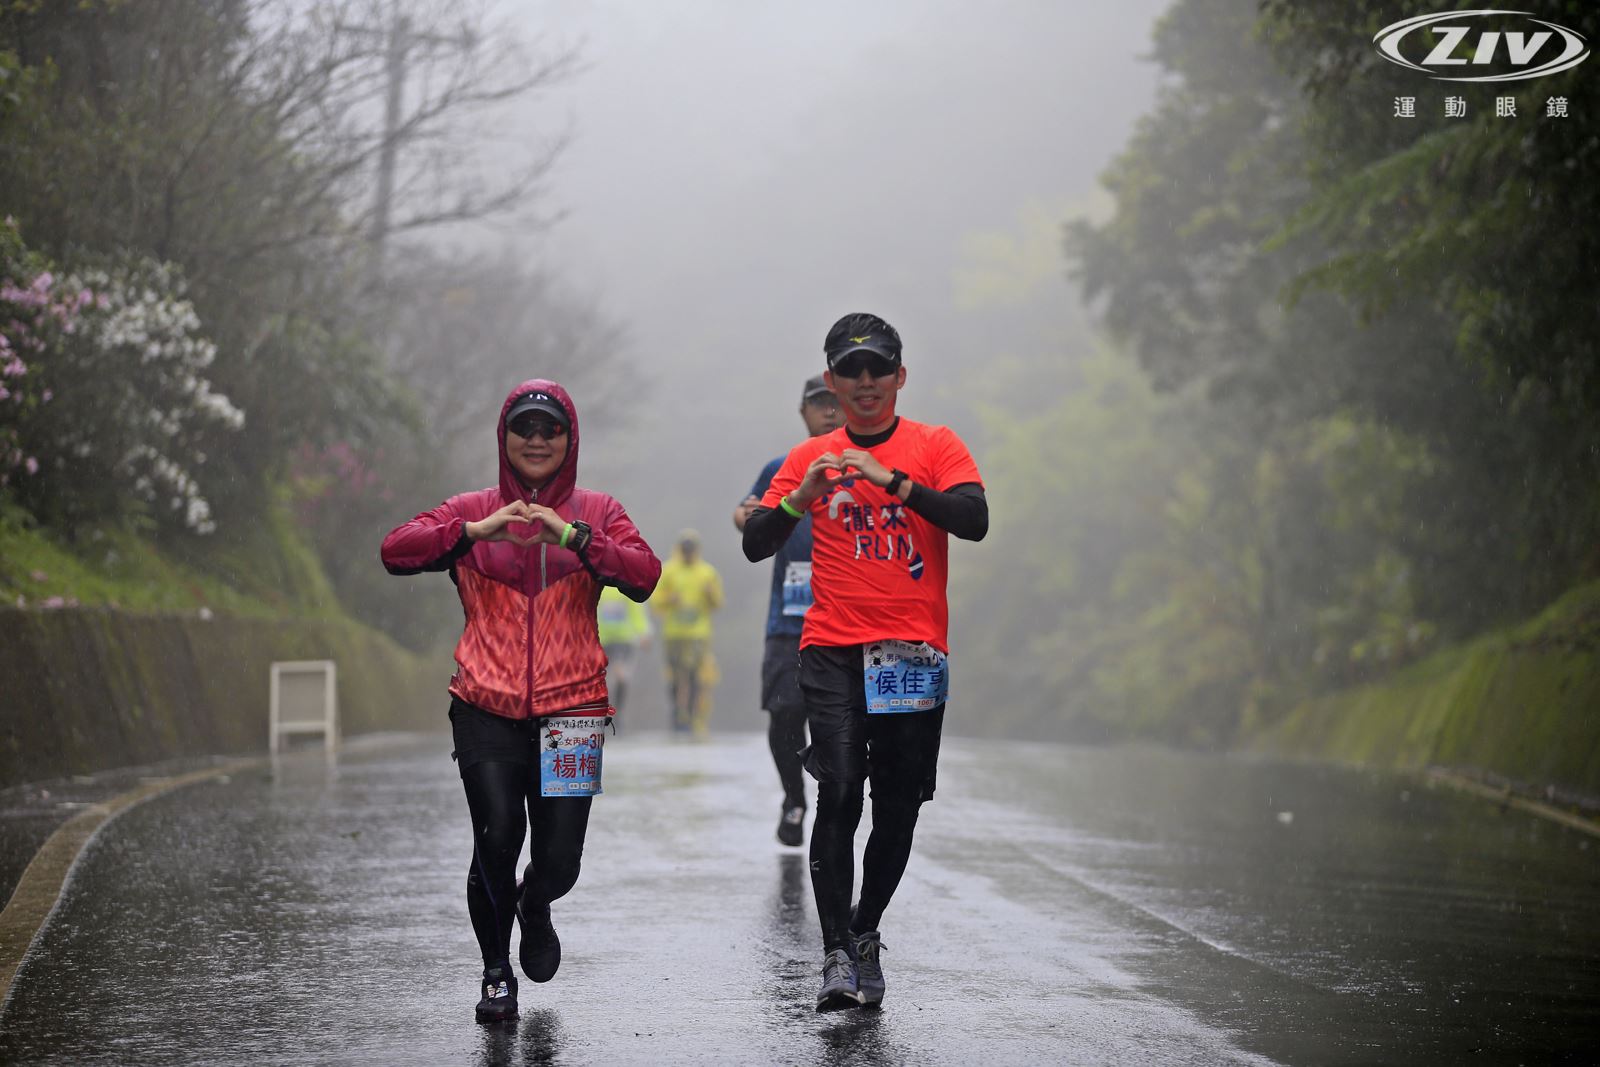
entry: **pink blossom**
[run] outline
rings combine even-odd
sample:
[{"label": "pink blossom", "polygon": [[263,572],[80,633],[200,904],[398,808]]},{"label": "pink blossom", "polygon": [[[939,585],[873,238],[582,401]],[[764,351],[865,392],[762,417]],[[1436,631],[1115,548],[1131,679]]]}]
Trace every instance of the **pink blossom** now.
[{"label": "pink blossom", "polygon": [[11,343],[9,338],[4,334],[0,332],[0,351],[7,351],[11,350]]},{"label": "pink blossom", "polygon": [[40,607],[47,609],[57,609],[66,606],[66,600],[60,596],[51,596],[40,602]]},{"label": "pink blossom", "polygon": [[37,459],[29,455],[25,462],[25,466],[29,474],[33,475],[38,472],[39,466]]},{"label": "pink blossom", "polygon": [[35,292],[42,293],[48,291],[55,281],[53,273],[49,271],[44,271],[33,280],[31,287]]},{"label": "pink blossom", "polygon": [[48,580],[48,573],[37,569],[31,572],[30,576],[34,581],[43,582]]},{"label": "pink blossom", "polygon": [[95,296],[91,289],[85,288],[78,295],[76,301],[76,307],[81,310],[95,300]]},{"label": "pink blossom", "polygon": [[41,398],[41,402],[48,403],[53,399],[53,390],[47,388],[42,391]]},{"label": "pink blossom", "polygon": [[20,358],[13,356],[5,365],[3,369],[0,373],[7,377],[18,377],[26,374],[28,369],[27,366]]},{"label": "pink blossom", "polygon": [[8,389],[4,385],[0,385],[0,401],[7,399],[12,395]]}]

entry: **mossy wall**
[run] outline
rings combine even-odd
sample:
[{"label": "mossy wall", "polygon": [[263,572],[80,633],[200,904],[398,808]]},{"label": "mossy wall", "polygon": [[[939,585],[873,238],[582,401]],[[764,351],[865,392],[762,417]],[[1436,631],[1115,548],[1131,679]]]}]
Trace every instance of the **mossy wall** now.
[{"label": "mossy wall", "polygon": [[263,753],[267,750],[269,667],[276,660],[331,659],[337,662],[340,723],[345,735],[383,730],[440,728],[444,724],[450,663],[412,654],[380,633],[348,621],[285,620],[184,616],[142,616],[101,608],[29,610],[0,609],[0,786],[193,755]]},{"label": "mossy wall", "polygon": [[1277,754],[1411,768],[1435,765],[1477,768],[1535,785],[1552,784],[1600,794],[1600,582],[1574,589],[1535,620],[1429,657],[1387,681],[1301,704],[1286,719],[1252,736],[1248,748]]}]

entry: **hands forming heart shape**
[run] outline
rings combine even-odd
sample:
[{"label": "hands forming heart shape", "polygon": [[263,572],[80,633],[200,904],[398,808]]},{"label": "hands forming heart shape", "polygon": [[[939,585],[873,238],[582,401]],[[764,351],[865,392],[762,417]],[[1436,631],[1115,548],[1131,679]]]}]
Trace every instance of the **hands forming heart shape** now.
[{"label": "hands forming heart shape", "polygon": [[558,544],[567,522],[549,507],[516,500],[482,519],[465,524],[467,535],[474,541],[508,542],[523,547],[531,547],[538,544]]}]

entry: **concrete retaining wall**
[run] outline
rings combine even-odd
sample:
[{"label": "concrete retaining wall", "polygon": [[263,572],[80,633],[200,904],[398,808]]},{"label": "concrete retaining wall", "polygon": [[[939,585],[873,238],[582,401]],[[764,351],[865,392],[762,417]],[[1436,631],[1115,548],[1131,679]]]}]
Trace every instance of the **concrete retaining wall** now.
[{"label": "concrete retaining wall", "polygon": [[193,755],[266,752],[269,666],[273,660],[332,659],[338,663],[341,724],[346,735],[382,730],[439,728],[444,724],[450,664],[409,653],[382,634],[351,622],[140,616],[99,608],[45,611],[0,608],[0,786]]}]

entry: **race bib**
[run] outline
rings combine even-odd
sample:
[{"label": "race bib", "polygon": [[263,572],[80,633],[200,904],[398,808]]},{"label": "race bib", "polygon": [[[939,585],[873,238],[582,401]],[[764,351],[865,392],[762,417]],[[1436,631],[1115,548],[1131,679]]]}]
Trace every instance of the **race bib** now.
[{"label": "race bib", "polygon": [[591,796],[601,793],[601,769],[606,715],[591,716],[547,717],[540,721],[540,777],[541,795],[548,797],[567,796]]},{"label": "race bib", "polygon": [[930,710],[946,702],[949,693],[947,657],[927,643],[916,643],[894,640],[872,642],[863,646],[865,690],[868,714],[916,712]]},{"label": "race bib", "polygon": [[791,561],[787,565],[784,575],[782,590],[782,614],[786,616],[804,616],[813,603],[813,597],[811,584],[812,566],[811,561]]}]

